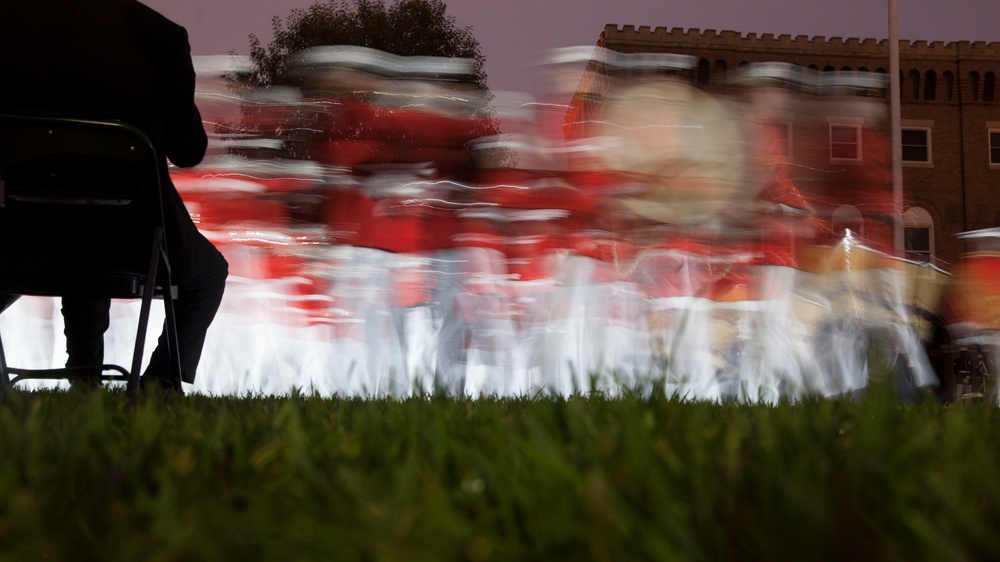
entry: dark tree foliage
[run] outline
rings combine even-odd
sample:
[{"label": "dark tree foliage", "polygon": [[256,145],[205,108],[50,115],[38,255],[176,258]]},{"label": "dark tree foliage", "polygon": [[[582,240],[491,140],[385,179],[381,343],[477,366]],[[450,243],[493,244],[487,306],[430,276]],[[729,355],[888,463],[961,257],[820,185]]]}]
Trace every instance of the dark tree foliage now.
[{"label": "dark tree foliage", "polygon": [[481,89],[486,89],[486,76],[480,46],[469,27],[457,27],[453,17],[446,14],[446,4],[440,0],[401,0],[389,6],[382,0],[331,0],[325,3],[316,3],[306,9],[293,9],[286,19],[275,16],[272,20],[273,40],[265,47],[256,35],[250,34],[250,55],[257,66],[253,73],[235,78],[242,85],[254,87],[285,84],[287,79],[285,72],[290,56],[310,47],[325,45],[353,45],[371,48],[402,56],[435,56],[467,58],[473,60],[476,70],[475,84]]}]

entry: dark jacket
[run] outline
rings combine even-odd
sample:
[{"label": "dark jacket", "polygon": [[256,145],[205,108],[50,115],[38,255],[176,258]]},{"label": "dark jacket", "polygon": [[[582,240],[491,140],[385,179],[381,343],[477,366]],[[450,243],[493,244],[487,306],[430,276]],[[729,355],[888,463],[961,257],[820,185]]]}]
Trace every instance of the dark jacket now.
[{"label": "dark jacket", "polygon": [[[186,30],[144,5],[132,0],[3,0],[0,4],[0,112],[119,120],[145,131],[161,155],[181,167],[195,166],[203,159],[208,142],[194,98],[195,77]],[[161,165],[167,238],[177,272],[182,279],[196,257],[185,253],[197,231],[169,178],[165,158]]]}]

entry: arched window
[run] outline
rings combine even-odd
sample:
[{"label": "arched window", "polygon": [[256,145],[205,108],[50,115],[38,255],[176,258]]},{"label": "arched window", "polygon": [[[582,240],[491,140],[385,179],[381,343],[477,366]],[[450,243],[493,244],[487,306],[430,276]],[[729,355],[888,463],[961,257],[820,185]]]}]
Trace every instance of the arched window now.
[{"label": "arched window", "polygon": [[698,72],[697,76],[698,86],[703,87],[708,87],[710,78],[709,65],[709,61],[706,59],[700,59],[698,65]]},{"label": "arched window", "polygon": [[978,72],[972,71],[969,75],[970,84],[970,88],[972,92],[972,97],[973,101],[979,101],[979,88],[980,76]]},{"label": "arched window", "polygon": [[862,215],[858,209],[851,205],[841,205],[834,210],[831,219],[831,225],[834,233],[842,238],[846,238],[849,230],[850,237],[860,243],[864,238],[864,220]]},{"label": "arched window", "polygon": [[984,77],[983,96],[983,101],[991,102],[994,101],[995,79],[995,74],[991,71],[987,71]]},{"label": "arched window", "polygon": [[850,71],[852,70],[850,66],[843,66],[841,69],[841,71]]},{"label": "arched window", "polygon": [[925,73],[925,79],[924,100],[933,101],[936,99],[936,88],[937,76],[935,70],[927,70]]},{"label": "arched window", "polygon": [[934,239],[934,220],[928,211],[920,207],[910,207],[903,215],[905,257],[911,260],[928,263],[932,262],[935,248]]},{"label": "arched window", "polygon": [[715,62],[715,68],[714,68],[716,80],[715,80],[717,87],[722,88],[726,88],[727,76],[727,65],[726,61],[720,59]]},{"label": "arched window", "polygon": [[819,70],[817,65],[813,64],[811,64],[807,67],[812,70],[817,71]]},{"label": "arched window", "polygon": [[861,66],[863,67],[859,67],[858,71],[861,72],[869,72],[869,70],[865,67]]},{"label": "arched window", "polygon": [[916,100],[920,99],[920,72],[915,69],[911,69],[909,73],[909,78],[912,89],[913,95],[913,99]]},{"label": "arched window", "polygon": [[[886,87],[881,90],[883,91],[872,94],[878,97],[889,97],[888,79],[886,76]],[[875,73],[885,75],[887,74],[884,68],[876,68]]]},{"label": "arched window", "polygon": [[954,74],[950,71],[944,71],[943,73],[945,96],[946,101],[953,101],[954,78]]},{"label": "arched window", "polygon": [[828,65],[824,67],[824,71],[829,72],[835,71],[835,67],[832,66],[832,65]]}]

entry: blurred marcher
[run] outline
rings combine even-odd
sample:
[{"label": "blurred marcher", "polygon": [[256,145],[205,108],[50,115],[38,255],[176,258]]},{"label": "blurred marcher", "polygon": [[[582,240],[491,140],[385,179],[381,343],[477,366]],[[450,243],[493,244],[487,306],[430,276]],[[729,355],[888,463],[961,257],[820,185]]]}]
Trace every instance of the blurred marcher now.
[{"label": "blurred marcher", "polygon": [[[173,278],[179,289],[176,311],[183,381],[193,382],[207,332],[221,301],[229,268],[224,258],[196,228],[168,175],[167,158],[179,167],[196,166],[205,155],[207,139],[194,98],[195,77],[186,30],[135,0],[5,0],[0,6],[0,72],[5,86],[0,89],[0,111],[7,113],[112,120],[118,120],[137,127],[148,136],[162,158],[161,167],[167,242],[170,253]],[[69,366],[85,366],[103,363],[103,336],[109,325],[109,300],[85,300],[65,298],[63,304]],[[151,385],[172,388],[165,333],[161,337],[142,379],[144,387]]]},{"label": "blurred marcher", "polygon": [[956,384],[956,399],[960,398],[964,395],[973,392],[973,386],[972,382],[974,370],[974,363],[966,347],[961,347],[959,356],[954,360],[953,371]]},{"label": "blurred marcher", "polygon": [[976,346],[976,352],[975,367],[973,375],[973,380],[974,390],[978,392],[986,392],[990,380],[990,376],[994,373],[992,362],[987,353],[983,350],[982,346]]}]

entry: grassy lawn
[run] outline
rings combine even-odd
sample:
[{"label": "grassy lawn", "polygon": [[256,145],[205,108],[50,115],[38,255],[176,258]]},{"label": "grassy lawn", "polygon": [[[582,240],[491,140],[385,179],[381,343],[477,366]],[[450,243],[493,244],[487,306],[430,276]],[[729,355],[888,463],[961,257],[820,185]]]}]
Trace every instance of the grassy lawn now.
[{"label": "grassy lawn", "polygon": [[1000,408],[983,404],[901,404],[877,387],[863,400],[813,400],[776,406],[692,403],[666,397],[495,399],[423,398],[404,400],[325,399],[305,396],[233,398],[201,396],[146,398],[130,404],[118,391],[18,393],[0,406],[0,560],[637,560],[980,560],[1000,557]]}]

